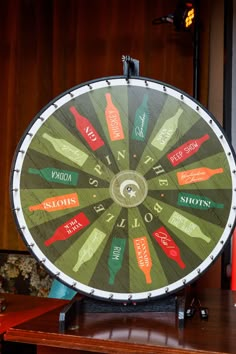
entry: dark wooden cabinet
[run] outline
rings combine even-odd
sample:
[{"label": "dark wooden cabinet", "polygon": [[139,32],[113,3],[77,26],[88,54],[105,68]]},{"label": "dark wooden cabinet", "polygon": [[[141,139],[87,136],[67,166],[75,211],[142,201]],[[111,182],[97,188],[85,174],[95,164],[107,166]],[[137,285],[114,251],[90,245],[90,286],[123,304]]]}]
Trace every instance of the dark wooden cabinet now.
[{"label": "dark wooden cabinet", "polygon": [[56,354],[93,353],[118,353],[122,354],[131,353],[156,353],[186,353],[190,354],[223,353],[236,353],[236,292],[209,289],[198,293],[202,306],[207,307],[209,311],[209,317],[207,321],[201,319],[197,310],[193,318],[185,320],[184,329],[179,328],[174,312],[124,313],[85,313],[77,316],[68,329],[63,333],[59,331],[59,309],[55,309],[25,322],[8,329],[4,336],[4,341],[34,345],[38,354],[52,353]]}]

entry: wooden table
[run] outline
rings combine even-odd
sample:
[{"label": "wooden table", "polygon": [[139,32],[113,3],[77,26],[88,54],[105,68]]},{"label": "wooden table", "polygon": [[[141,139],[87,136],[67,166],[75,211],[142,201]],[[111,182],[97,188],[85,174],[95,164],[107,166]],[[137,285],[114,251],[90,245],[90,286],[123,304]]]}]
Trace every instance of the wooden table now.
[{"label": "wooden table", "polygon": [[8,353],[13,354],[15,346],[3,342],[3,336],[6,331],[10,328],[23,322],[31,319],[47,312],[54,309],[58,308],[62,308],[68,304],[68,300],[53,299],[42,297],[31,296],[11,294],[5,293],[1,293],[0,296],[6,300],[6,310],[0,313],[0,353]]},{"label": "wooden table", "polygon": [[55,309],[23,323],[13,326],[7,330],[4,336],[4,341],[33,344],[37,347],[37,354],[44,354],[51,353],[58,354],[93,353],[118,353],[122,354],[131,353],[150,353],[154,354],[163,353],[173,354],[182,353],[194,354],[219,353],[236,353],[236,292],[209,289],[201,291],[199,295],[202,305],[209,308],[209,317],[208,321],[201,320],[197,311],[192,319],[186,319],[184,328],[180,329],[177,324],[175,313],[125,313],[88,313],[82,314],[71,323],[71,328],[67,329],[64,333],[60,333],[58,320],[60,311]]},{"label": "wooden table", "polygon": [[54,309],[65,306],[69,302],[68,300],[54,299],[49,298],[32,296],[10,294],[4,293],[0,295],[6,299],[7,306],[5,311],[0,314],[0,335],[3,335],[6,331],[9,328],[38,316],[47,312]]}]

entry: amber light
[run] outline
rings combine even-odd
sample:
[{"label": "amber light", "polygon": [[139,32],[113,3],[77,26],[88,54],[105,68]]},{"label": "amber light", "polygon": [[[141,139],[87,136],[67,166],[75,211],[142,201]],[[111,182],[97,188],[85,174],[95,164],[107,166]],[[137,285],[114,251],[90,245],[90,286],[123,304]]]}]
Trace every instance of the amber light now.
[{"label": "amber light", "polygon": [[188,29],[192,26],[196,16],[196,10],[195,1],[193,0],[194,1],[179,0],[176,7],[175,11],[165,16],[162,16],[158,18],[156,18],[151,22],[155,25],[159,25],[165,23],[169,23],[174,24],[175,27],[177,31],[182,31]]},{"label": "amber light", "polygon": [[185,19],[185,27],[188,28],[193,22],[194,16],[195,18],[195,12],[193,7],[192,9],[187,12],[187,15]]}]

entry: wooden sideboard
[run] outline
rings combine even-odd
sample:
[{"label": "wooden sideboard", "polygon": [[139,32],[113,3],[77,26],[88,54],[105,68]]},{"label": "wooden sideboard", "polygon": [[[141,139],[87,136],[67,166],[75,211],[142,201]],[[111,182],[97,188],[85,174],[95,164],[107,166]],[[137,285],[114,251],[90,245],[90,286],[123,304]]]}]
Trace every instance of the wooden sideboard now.
[{"label": "wooden sideboard", "polygon": [[59,320],[60,308],[56,308],[24,322],[10,327],[6,331],[4,335],[4,341],[34,345],[36,354],[53,353],[57,354],[94,353],[118,353],[122,354],[135,353],[155,354],[162,353],[174,354],[181,353],[195,354],[218,353],[236,353],[236,292],[214,289],[200,291],[199,296],[202,306],[208,307],[209,313],[209,320],[201,320],[197,310],[193,318],[187,318],[183,329],[178,326],[175,312],[125,313],[91,313],[87,312],[79,315],[71,322],[69,327],[63,332],[59,330]]},{"label": "wooden sideboard", "polygon": [[5,343],[3,340],[4,333],[10,328],[22,323],[49,311],[58,308],[63,308],[69,302],[66,300],[56,299],[52,299],[44,297],[40,297],[25,295],[19,295],[4,293],[0,294],[1,299],[4,299],[4,304],[6,304],[6,310],[0,313],[0,353],[13,354],[20,351],[26,354],[35,352],[31,350],[24,351],[20,349],[24,346],[20,344],[9,343]]},{"label": "wooden sideboard", "polygon": [[16,325],[31,319],[40,315],[56,308],[66,306],[69,300],[53,299],[44,297],[40,297],[24,295],[17,295],[13,294],[1,293],[0,297],[6,299],[6,310],[0,313],[0,334],[1,336],[10,328]]}]

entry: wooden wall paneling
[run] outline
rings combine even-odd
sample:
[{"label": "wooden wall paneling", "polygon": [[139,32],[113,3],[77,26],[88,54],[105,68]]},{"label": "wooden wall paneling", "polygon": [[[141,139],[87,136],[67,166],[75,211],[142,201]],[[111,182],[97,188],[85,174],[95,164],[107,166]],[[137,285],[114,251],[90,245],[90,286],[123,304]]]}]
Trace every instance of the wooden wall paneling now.
[{"label": "wooden wall paneling", "polygon": [[200,15],[199,24],[199,44],[198,42],[199,48],[199,93],[198,91],[199,96],[198,98],[201,103],[206,107],[208,107],[208,102],[209,80],[209,53],[210,33],[210,29],[211,25],[209,20],[210,8],[210,1],[199,1],[199,11]]},{"label": "wooden wall paneling", "polygon": [[[192,33],[177,33],[171,23],[153,27],[152,21],[155,17],[166,15],[174,11],[176,5],[176,1],[169,2],[143,1],[138,2],[134,1],[114,0],[109,3],[105,0],[95,1],[92,5],[82,0],[76,2],[72,1],[68,2],[58,1],[54,3],[54,20],[53,61],[53,81],[56,94],[70,87],[72,82],[76,84],[89,80],[105,76],[122,75],[123,71],[121,59],[122,54],[128,54],[140,61],[140,75],[149,77],[164,81],[181,88],[190,93],[192,92]],[[186,64],[189,70],[188,81],[186,77]],[[63,80],[68,83],[63,85]]]},{"label": "wooden wall paneling", "polygon": [[1,95],[4,119],[1,143],[3,158],[0,163],[3,173],[1,189],[4,204],[0,205],[2,223],[2,236],[0,240],[0,248],[7,249],[20,249],[24,248],[22,241],[18,234],[10,210],[8,183],[11,162],[17,144],[35,115],[56,96],[76,85],[86,81],[103,77],[123,74],[122,55],[127,53],[140,61],[140,75],[166,82],[177,87],[190,94],[192,93],[192,33],[177,33],[171,24],[152,26],[152,19],[174,12],[177,1],[131,0],[95,0],[91,3],[85,0],[43,0],[39,1],[29,0],[15,0],[0,4],[1,16],[0,27],[2,35],[0,46],[1,54],[0,63],[3,73],[3,80],[1,84]]},{"label": "wooden wall paneling", "polygon": [[41,39],[46,30],[42,31],[42,26],[47,27],[48,22],[45,18],[49,12],[49,5],[45,10],[46,1],[36,3],[27,1],[12,1],[5,4],[1,3],[1,18],[5,21],[1,21],[2,32],[1,45],[1,53],[3,48],[7,48],[4,55],[1,55],[1,68],[3,75],[1,89],[1,95],[3,112],[2,125],[3,125],[1,141],[3,154],[1,159],[3,175],[3,181],[1,194],[5,203],[1,204],[2,236],[0,244],[0,248],[15,249],[24,248],[23,242],[18,236],[10,209],[9,196],[9,178],[11,163],[16,146],[25,130],[38,110],[48,101],[48,88],[50,91],[50,86],[46,85],[41,80],[44,76],[48,77],[47,66],[42,64],[47,63],[48,59],[45,54],[50,55],[49,48],[43,48],[46,42]]},{"label": "wooden wall paneling", "polygon": [[[201,13],[202,19],[201,28],[202,32],[201,45],[201,64],[200,99],[201,103],[205,105],[222,126],[223,118],[223,78],[224,56],[224,0],[218,0],[213,2],[208,0],[201,3],[202,4]],[[199,280],[197,284],[199,288],[221,288],[221,256],[216,261]]]},{"label": "wooden wall paneling", "polygon": [[0,146],[1,152],[0,165],[1,177],[0,190],[1,200],[0,209],[1,231],[1,248],[14,247],[18,247],[14,222],[10,212],[8,187],[9,185],[9,173],[11,165],[12,151],[14,151],[15,146],[15,142],[18,138],[17,133],[17,109],[15,93],[16,75],[16,49],[18,20],[18,3],[14,4],[14,3],[1,2],[0,5],[1,18],[0,25],[0,40],[1,44],[0,53],[1,83],[0,87],[1,107],[1,115]]},{"label": "wooden wall paneling", "polygon": [[79,2],[73,1],[59,1],[53,1],[52,30],[52,49],[51,56],[52,86],[52,92],[53,98],[70,88],[78,83],[76,79],[76,66],[80,63],[80,58],[76,57],[76,53],[75,49],[77,40],[76,35],[77,22],[81,22],[77,15],[77,9]]},{"label": "wooden wall paneling", "polygon": [[[176,87],[192,95],[193,77],[193,35],[192,31],[182,32],[177,32],[172,24],[161,24],[163,25],[151,26],[145,35],[149,40],[148,44],[149,46],[145,52],[145,60],[147,76],[152,77],[158,80],[163,81]],[[155,6],[149,7],[148,12],[148,22],[151,23],[154,18],[157,17],[173,13],[176,7],[177,1],[173,2],[155,2]]]}]

